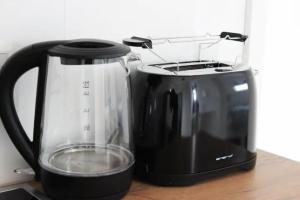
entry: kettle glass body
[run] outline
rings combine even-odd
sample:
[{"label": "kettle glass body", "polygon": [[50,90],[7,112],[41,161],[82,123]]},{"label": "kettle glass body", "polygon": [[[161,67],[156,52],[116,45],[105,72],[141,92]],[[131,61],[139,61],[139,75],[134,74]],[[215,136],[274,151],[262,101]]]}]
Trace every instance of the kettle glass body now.
[{"label": "kettle glass body", "polygon": [[105,175],[119,172],[129,168],[133,163],[133,155],[131,151],[130,124],[129,110],[130,106],[130,86],[128,80],[128,72],[126,69],[124,58],[100,59],[93,60],[93,64],[76,65],[67,63],[62,64],[60,57],[55,57],[49,56],[48,63],[48,72],[44,110],[41,147],[41,152],[39,162],[41,166],[56,173],[60,173],[70,175],[88,176]]}]

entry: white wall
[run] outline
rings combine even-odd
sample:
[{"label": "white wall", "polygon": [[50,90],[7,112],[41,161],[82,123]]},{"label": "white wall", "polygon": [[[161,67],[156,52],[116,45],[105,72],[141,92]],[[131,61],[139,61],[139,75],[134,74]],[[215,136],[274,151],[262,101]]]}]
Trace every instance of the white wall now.
[{"label": "white wall", "polygon": [[260,87],[258,125],[258,147],[295,160],[300,161],[300,147],[299,143],[300,137],[300,120],[299,116],[300,110],[300,77],[299,79],[300,69],[299,65],[296,60],[300,57],[300,53],[299,49],[300,41],[298,38],[300,34],[300,4],[299,0],[261,0],[255,4],[256,10],[253,8],[254,17],[253,21],[252,34],[254,41],[251,48],[252,56],[252,61],[260,70]]},{"label": "white wall", "polygon": [[[125,37],[129,37],[133,35],[142,36],[174,36],[203,34],[207,32],[216,33],[223,31],[243,32],[244,28],[244,12],[245,0],[239,0],[156,0],[84,0],[28,0],[24,1],[18,0],[0,0],[0,37],[0,53],[4,45],[10,48],[6,51],[11,54],[18,49],[31,43],[48,40],[82,38],[98,38],[119,41]],[[18,83],[16,89],[16,106],[22,123],[29,134],[32,132],[33,118],[34,96],[35,80],[34,76],[35,72],[31,72],[30,74],[26,74]],[[14,174],[13,169],[22,167],[26,167],[26,165],[9,140],[4,130],[0,130],[0,185],[25,178]]]},{"label": "white wall", "polygon": [[[37,41],[61,39],[64,35],[64,21],[61,20],[64,15],[64,2],[59,0],[40,1],[34,0],[19,1],[17,0],[0,0],[0,38],[1,42],[0,51],[4,50],[10,54],[23,46]],[[22,176],[14,174],[13,170],[19,168],[27,167],[27,165],[13,146],[1,124],[0,143],[0,186],[7,184],[25,180],[31,178],[30,176]],[[32,120],[33,116],[34,96],[34,80],[32,80],[32,76],[27,75],[20,83],[20,85],[25,82],[24,89],[17,86],[16,91],[17,94],[24,94],[16,99],[16,106],[21,117],[21,120],[27,130],[31,130],[33,124]],[[25,90],[29,92],[25,96]]]}]

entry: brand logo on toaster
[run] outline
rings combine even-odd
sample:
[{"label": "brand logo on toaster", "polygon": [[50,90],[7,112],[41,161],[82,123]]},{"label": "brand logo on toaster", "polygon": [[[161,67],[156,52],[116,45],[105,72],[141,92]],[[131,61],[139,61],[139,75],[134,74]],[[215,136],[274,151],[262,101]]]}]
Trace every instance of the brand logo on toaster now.
[{"label": "brand logo on toaster", "polygon": [[216,161],[219,161],[229,159],[233,157],[235,155],[232,154],[230,155],[219,157],[216,158]]}]

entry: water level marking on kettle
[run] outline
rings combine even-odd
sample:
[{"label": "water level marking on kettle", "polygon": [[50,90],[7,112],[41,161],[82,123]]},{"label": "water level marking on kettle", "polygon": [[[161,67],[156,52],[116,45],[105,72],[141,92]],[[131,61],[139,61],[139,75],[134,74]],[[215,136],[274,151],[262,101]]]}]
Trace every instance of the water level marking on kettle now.
[{"label": "water level marking on kettle", "polygon": [[90,82],[88,81],[83,81],[83,88],[89,88]]},{"label": "water level marking on kettle", "polygon": [[90,131],[90,125],[85,125],[84,127],[84,131]]},{"label": "water level marking on kettle", "polygon": [[84,109],[83,110],[84,113],[89,113],[90,111],[90,109],[88,108],[86,108]]},{"label": "water level marking on kettle", "polygon": [[91,101],[90,97],[91,93],[90,92],[91,84],[90,80],[83,80],[82,83],[82,90],[83,88],[82,95],[82,130],[85,135],[90,135],[92,131],[91,128],[91,116],[90,110],[91,112],[91,107],[90,107],[92,102],[89,101]]}]

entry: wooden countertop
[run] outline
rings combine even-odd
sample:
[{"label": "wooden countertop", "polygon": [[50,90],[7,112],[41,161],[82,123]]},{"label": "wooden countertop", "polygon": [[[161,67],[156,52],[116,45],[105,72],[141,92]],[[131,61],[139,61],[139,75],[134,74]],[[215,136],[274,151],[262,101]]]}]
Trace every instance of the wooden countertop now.
[{"label": "wooden countertop", "polygon": [[[195,185],[187,187],[162,187],[151,185],[137,181],[134,181],[130,190],[123,200],[203,200],[282,200],[300,200],[300,163],[266,152],[259,150],[257,164],[255,169],[248,172],[238,172],[225,176],[207,180]],[[42,189],[39,183],[33,182],[29,184],[39,191]]]},{"label": "wooden countertop", "polygon": [[199,183],[199,184],[187,187],[161,187],[150,185],[136,181],[135,180],[129,192],[123,200],[205,200],[300,200],[300,163],[262,151],[258,151],[258,159],[256,167],[254,170],[247,172],[238,172],[233,174],[204,181]]}]

